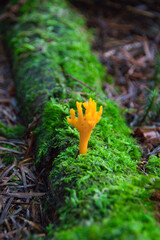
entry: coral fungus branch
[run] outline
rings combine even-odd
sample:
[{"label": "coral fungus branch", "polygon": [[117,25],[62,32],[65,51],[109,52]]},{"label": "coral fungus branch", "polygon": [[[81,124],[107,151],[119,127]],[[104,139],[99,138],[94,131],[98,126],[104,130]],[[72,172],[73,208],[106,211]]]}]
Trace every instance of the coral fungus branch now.
[{"label": "coral fungus branch", "polygon": [[[95,126],[99,121],[101,117],[102,113],[102,106],[100,106],[100,108],[98,112],[96,110],[96,102],[90,98],[89,101],[89,102],[82,103],[80,102],[76,102],[78,113],[78,118],[75,117],[75,110],[73,109],[70,110],[71,118],[67,117],[67,120],[70,124],[78,129],[80,135],[80,139],[79,150],[80,154],[85,154],[87,153],[87,149],[88,143],[91,133]],[[85,109],[85,113],[83,117],[83,115],[82,104]]]}]

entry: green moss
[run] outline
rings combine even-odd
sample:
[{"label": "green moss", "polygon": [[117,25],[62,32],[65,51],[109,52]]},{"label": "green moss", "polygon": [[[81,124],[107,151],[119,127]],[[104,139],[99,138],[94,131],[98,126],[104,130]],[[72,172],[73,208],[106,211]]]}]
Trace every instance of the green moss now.
[{"label": "green moss", "polygon": [[28,0],[21,10],[21,13],[18,19],[18,23],[12,27],[8,34],[9,46],[11,48],[14,61],[15,77],[19,89],[18,94],[19,102],[26,105],[26,109],[24,118],[28,120],[30,116],[32,116],[40,109],[39,102],[43,102],[42,107],[43,107],[45,101],[42,101],[43,96],[46,100],[48,96],[53,95],[51,89],[55,88],[56,83],[64,83],[73,87],[77,85],[72,79],[65,79],[63,75],[63,70],[66,74],[70,74],[91,86],[95,89],[98,85],[100,91],[101,80],[105,75],[104,70],[98,62],[96,57],[90,52],[90,46],[89,42],[90,36],[84,29],[84,19],[69,9],[64,1],[42,1],[41,5],[38,0],[32,1]]},{"label": "green moss", "polygon": [[0,135],[7,138],[21,138],[25,131],[25,127],[21,125],[17,125],[13,127],[5,126],[1,121],[0,124]]},{"label": "green moss", "polygon": [[149,174],[154,174],[156,176],[160,176],[160,158],[153,155],[151,155],[149,159],[148,163],[146,167],[147,172],[151,173]]},{"label": "green moss", "polygon": [[[40,145],[39,158],[44,156],[48,159],[53,159],[53,168],[50,174],[50,178],[52,182],[52,189],[53,197],[50,212],[53,218],[56,229],[55,239],[127,239],[131,236],[131,239],[150,239],[153,233],[155,237],[160,236],[160,232],[155,222],[152,208],[152,204],[147,202],[152,192],[146,189],[148,185],[152,185],[155,180],[140,175],[137,168],[137,162],[140,158],[140,154],[139,149],[130,136],[130,129],[127,127],[119,109],[110,101],[98,102],[98,105],[103,105],[103,113],[102,118],[93,131],[89,143],[88,153],[85,155],[79,155],[76,159],[76,155],[78,151],[79,137],[77,130],[71,127],[66,120],[66,116],[69,116],[69,111],[71,107],[76,107],[73,101],[66,103],[61,100],[57,102],[54,100],[50,100],[45,108],[43,120],[43,125],[41,130],[44,138]],[[152,233],[148,232],[148,224],[152,224]]]},{"label": "green moss", "polygon": [[[6,149],[4,149],[4,150],[0,152],[0,156],[2,160],[2,162],[5,162],[9,164],[13,162],[16,159],[14,158],[18,159],[21,159],[21,154],[20,156],[19,152],[21,152],[21,147],[18,145],[11,143],[12,144],[5,143],[5,140],[2,144],[1,142],[1,146]],[[10,131],[8,136],[11,136],[15,138],[16,136],[16,130],[14,133],[15,128],[14,130],[13,128],[11,133]],[[11,152],[8,150],[10,149],[14,150]],[[15,151],[18,151],[18,154],[17,152]],[[14,134],[15,132],[15,136]],[[19,135],[19,132],[18,133]]]},{"label": "green moss", "polygon": [[[100,224],[99,223],[95,223],[91,225],[80,226],[64,231],[55,233],[55,240],[82,240],[80,239],[89,240],[98,240],[96,239],[111,240],[115,239],[124,240],[132,239],[135,240],[142,240],[140,239],[150,240],[155,238],[159,238],[159,231],[154,221],[152,216],[147,216],[149,215],[144,212],[143,214],[140,208],[137,208],[137,211],[135,210],[127,208],[126,210],[130,211],[129,214],[126,212],[121,211],[114,215],[115,216],[110,216],[106,219]],[[148,232],[148,226],[150,226],[150,230]],[[139,214],[138,210],[140,210]]]},{"label": "green moss", "polygon": [[9,163],[7,164],[13,163],[13,162],[15,158],[16,157],[12,155],[14,154],[10,155],[12,154],[8,154],[4,153],[5,154],[1,154],[1,156],[3,160],[3,162]]},{"label": "green moss", "polygon": [[[48,226],[49,238],[58,239],[140,239],[148,240],[152,237],[157,240],[160,235],[160,231],[154,218],[153,207],[148,200],[152,191],[148,186],[153,185],[158,179],[158,161],[154,159],[150,161],[148,177],[141,175],[137,168],[137,164],[140,160],[140,150],[131,136],[131,131],[126,125],[122,111],[112,102],[104,97],[101,88],[105,74],[103,68],[91,52],[89,42],[91,38],[84,28],[84,20],[66,5],[65,1],[55,0],[48,1],[28,0],[23,6],[17,18],[17,22],[7,33],[8,45],[14,61],[14,70],[17,87],[17,95],[22,107],[21,112],[27,124],[37,113],[41,113],[42,117],[38,126],[35,130],[37,136],[36,145],[37,160],[41,165],[50,166],[49,182],[52,199],[46,203],[46,211],[53,217],[54,231]],[[76,101],[87,101],[90,97],[94,98],[99,106],[103,105],[103,113],[102,118],[93,131],[89,143],[87,154],[77,156],[79,141],[78,131],[68,124],[66,119],[71,108],[76,109]],[[64,74],[70,74],[93,88],[93,91],[71,78]]]}]

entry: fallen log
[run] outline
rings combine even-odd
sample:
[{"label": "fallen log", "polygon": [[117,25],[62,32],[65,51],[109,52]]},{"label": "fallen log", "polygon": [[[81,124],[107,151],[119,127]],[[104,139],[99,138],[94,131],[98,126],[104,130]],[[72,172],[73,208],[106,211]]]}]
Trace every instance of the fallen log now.
[{"label": "fallen log", "polygon": [[[153,214],[153,204],[148,201],[152,190],[148,190],[145,188],[153,182],[152,173],[145,177],[137,170],[137,163],[140,158],[140,151],[134,139],[130,136],[131,131],[127,126],[120,110],[115,103],[106,98],[101,89],[105,76],[104,70],[95,56],[91,53],[89,41],[90,37],[84,26],[84,19],[81,17],[62,0],[41,1],[37,0],[28,0],[19,10],[14,24],[8,24],[8,30],[6,34],[6,41],[13,63],[13,69],[21,115],[26,125],[38,119],[32,130],[36,136],[35,144],[36,162],[42,170],[45,166],[45,175],[50,193],[46,202],[46,212],[51,220],[49,231],[47,239],[90,239],[159,239],[160,231]],[[76,101],[82,102],[87,101],[91,97],[96,100],[98,106],[103,105],[102,118],[93,131],[89,143],[88,152],[77,156],[79,140],[78,132],[68,124],[67,117],[71,108],[76,108]]]}]

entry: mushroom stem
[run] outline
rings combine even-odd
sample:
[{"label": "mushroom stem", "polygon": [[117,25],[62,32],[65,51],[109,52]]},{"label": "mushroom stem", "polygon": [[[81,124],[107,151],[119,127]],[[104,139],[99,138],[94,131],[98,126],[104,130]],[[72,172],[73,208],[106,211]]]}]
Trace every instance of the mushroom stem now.
[{"label": "mushroom stem", "polygon": [[80,132],[80,138],[79,149],[79,153],[82,154],[86,154],[87,152],[88,143],[92,130],[91,130],[87,132],[83,131]]}]

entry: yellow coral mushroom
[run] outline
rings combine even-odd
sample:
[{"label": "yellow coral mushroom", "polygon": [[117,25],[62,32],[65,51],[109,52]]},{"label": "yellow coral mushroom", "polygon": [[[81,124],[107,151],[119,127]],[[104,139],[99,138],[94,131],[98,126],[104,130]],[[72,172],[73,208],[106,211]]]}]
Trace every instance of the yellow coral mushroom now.
[{"label": "yellow coral mushroom", "polygon": [[[102,106],[100,106],[100,108],[98,112],[96,110],[96,102],[90,98],[89,101],[89,102],[82,103],[80,102],[76,102],[76,104],[78,112],[78,118],[75,117],[75,110],[73,109],[70,110],[71,118],[67,117],[67,119],[68,123],[77,128],[79,132],[80,136],[79,153],[81,154],[85,154],[87,153],[87,149],[88,143],[91,133],[95,126],[99,121],[101,117],[102,113]],[[85,113],[83,117],[83,114],[82,105],[83,105],[85,109]]]}]

